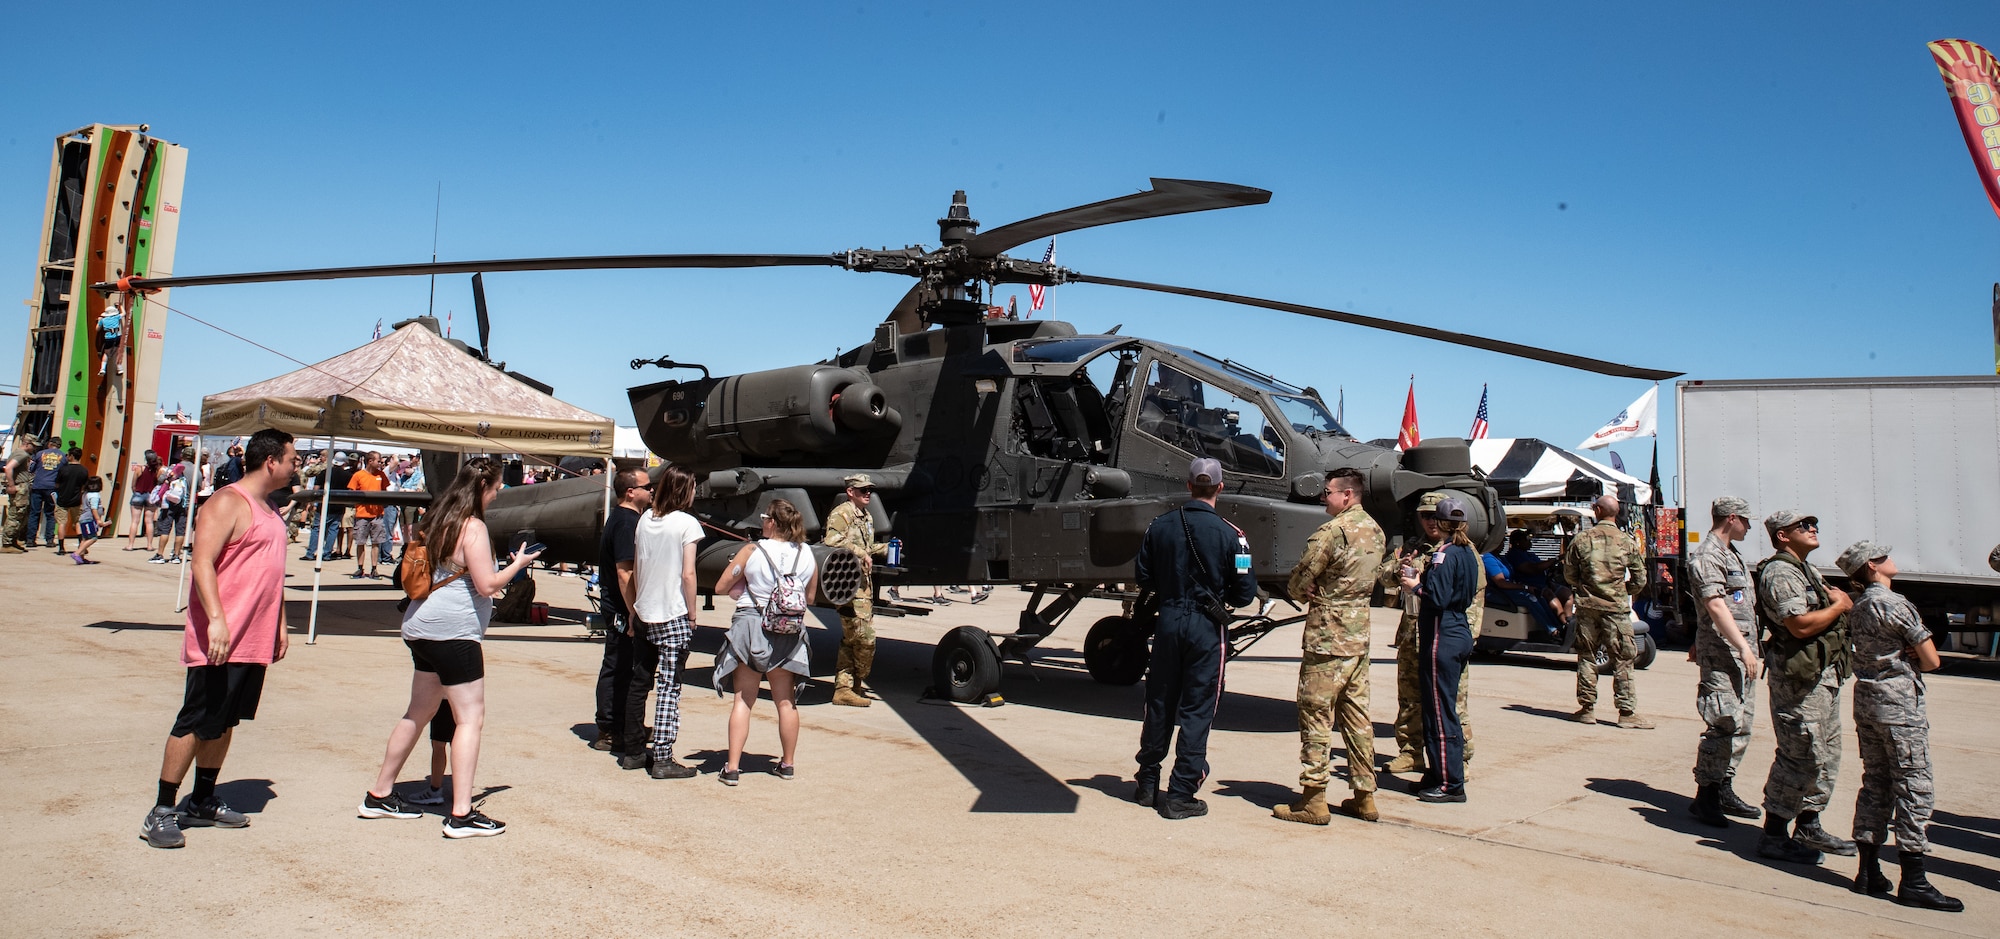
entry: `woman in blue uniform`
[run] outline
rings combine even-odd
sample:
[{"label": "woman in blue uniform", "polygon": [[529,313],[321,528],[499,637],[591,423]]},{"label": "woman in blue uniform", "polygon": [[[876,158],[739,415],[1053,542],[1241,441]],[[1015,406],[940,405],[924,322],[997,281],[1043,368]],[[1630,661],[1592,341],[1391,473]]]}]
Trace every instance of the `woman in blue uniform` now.
[{"label": "woman in blue uniform", "polygon": [[1459,681],[1474,646],[1466,611],[1474,598],[1481,561],[1466,532],[1469,513],[1461,499],[1449,496],[1438,503],[1435,515],[1442,537],[1420,578],[1409,566],[1403,569],[1402,584],[1419,596],[1418,639],[1419,676],[1424,744],[1429,770],[1418,784],[1417,798],[1426,802],[1465,802],[1463,763],[1463,735],[1456,707]]}]

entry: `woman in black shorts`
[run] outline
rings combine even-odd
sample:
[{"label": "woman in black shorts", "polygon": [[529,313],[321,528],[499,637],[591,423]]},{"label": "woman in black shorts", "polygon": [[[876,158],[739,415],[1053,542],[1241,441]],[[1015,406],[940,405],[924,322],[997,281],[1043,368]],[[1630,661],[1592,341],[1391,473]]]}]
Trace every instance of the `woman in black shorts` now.
[{"label": "woman in black shorts", "polygon": [[415,666],[409,706],[393,728],[375,785],[368,791],[357,813],[364,818],[421,818],[423,813],[394,790],[395,781],[424,729],[443,701],[448,701],[456,723],[450,747],[454,765],[451,812],[442,829],[447,838],[465,838],[502,834],[506,825],[471,808],[484,711],[483,655],[480,643],[491,616],[492,600],[540,552],[517,554],[505,568],[496,571],[483,511],[501,488],[500,464],[478,457],[465,463],[448,489],[436,501],[423,521],[422,536],[433,565],[433,589],[427,597],[410,605],[402,622],[402,634]]}]

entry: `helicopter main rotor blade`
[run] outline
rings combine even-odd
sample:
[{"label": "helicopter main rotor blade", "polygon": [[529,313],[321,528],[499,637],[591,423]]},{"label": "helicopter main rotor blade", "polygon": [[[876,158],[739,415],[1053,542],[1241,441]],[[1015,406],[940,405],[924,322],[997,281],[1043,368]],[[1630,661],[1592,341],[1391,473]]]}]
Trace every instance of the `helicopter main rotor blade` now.
[{"label": "helicopter main rotor blade", "polygon": [[973,257],[992,258],[1013,247],[1061,233],[1120,222],[1217,209],[1267,203],[1273,194],[1266,190],[1220,182],[1152,178],[1152,190],[1053,212],[1005,225],[970,237],[963,245]]},{"label": "helicopter main rotor blade", "polygon": [[417,263],[211,275],[172,276],[155,278],[130,277],[124,284],[116,282],[93,284],[93,289],[108,291],[123,289],[149,289],[253,283],[467,273],[572,270],[692,268],[725,269],[802,266],[845,267],[846,254],[671,254],[649,255],[592,256]]},{"label": "helicopter main rotor blade", "polygon": [[1329,309],[1206,290],[1105,277],[1071,272],[1068,281],[1138,289],[1195,297],[1288,312],[1410,335],[1613,376],[1658,381],[1674,378],[1685,373],[1637,367],[1495,339]]}]

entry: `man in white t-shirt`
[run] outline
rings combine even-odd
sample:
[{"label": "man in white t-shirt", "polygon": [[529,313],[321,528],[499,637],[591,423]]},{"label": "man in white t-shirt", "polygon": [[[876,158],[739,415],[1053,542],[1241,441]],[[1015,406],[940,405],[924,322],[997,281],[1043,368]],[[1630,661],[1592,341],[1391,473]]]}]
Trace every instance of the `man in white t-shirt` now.
[{"label": "man in white t-shirt", "polygon": [[631,616],[648,641],[657,648],[655,713],[648,774],[655,779],[690,778],[697,774],[694,767],[678,763],[672,755],[679,728],[680,672],[684,666],[695,625],[697,588],[695,558],[703,533],[699,522],[685,511],[692,503],[695,479],[688,471],[670,465],[654,482],[651,509],[641,513],[636,532]]}]

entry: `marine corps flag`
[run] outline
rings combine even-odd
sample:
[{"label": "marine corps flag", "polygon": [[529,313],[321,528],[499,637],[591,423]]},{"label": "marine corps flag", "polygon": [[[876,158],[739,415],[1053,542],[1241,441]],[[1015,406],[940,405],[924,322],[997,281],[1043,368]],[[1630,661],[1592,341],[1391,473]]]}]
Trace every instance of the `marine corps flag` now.
[{"label": "marine corps flag", "polygon": [[1413,448],[1421,442],[1414,393],[1414,379],[1412,375],[1396,446],[1399,451]]},{"label": "marine corps flag", "polygon": [[1928,47],[1941,74],[1962,132],[1977,168],[1991,208],[2000,216],[2000,65],[1989,51],[1975,43],[1958,39],[1944,39],[1929,43]]}]

